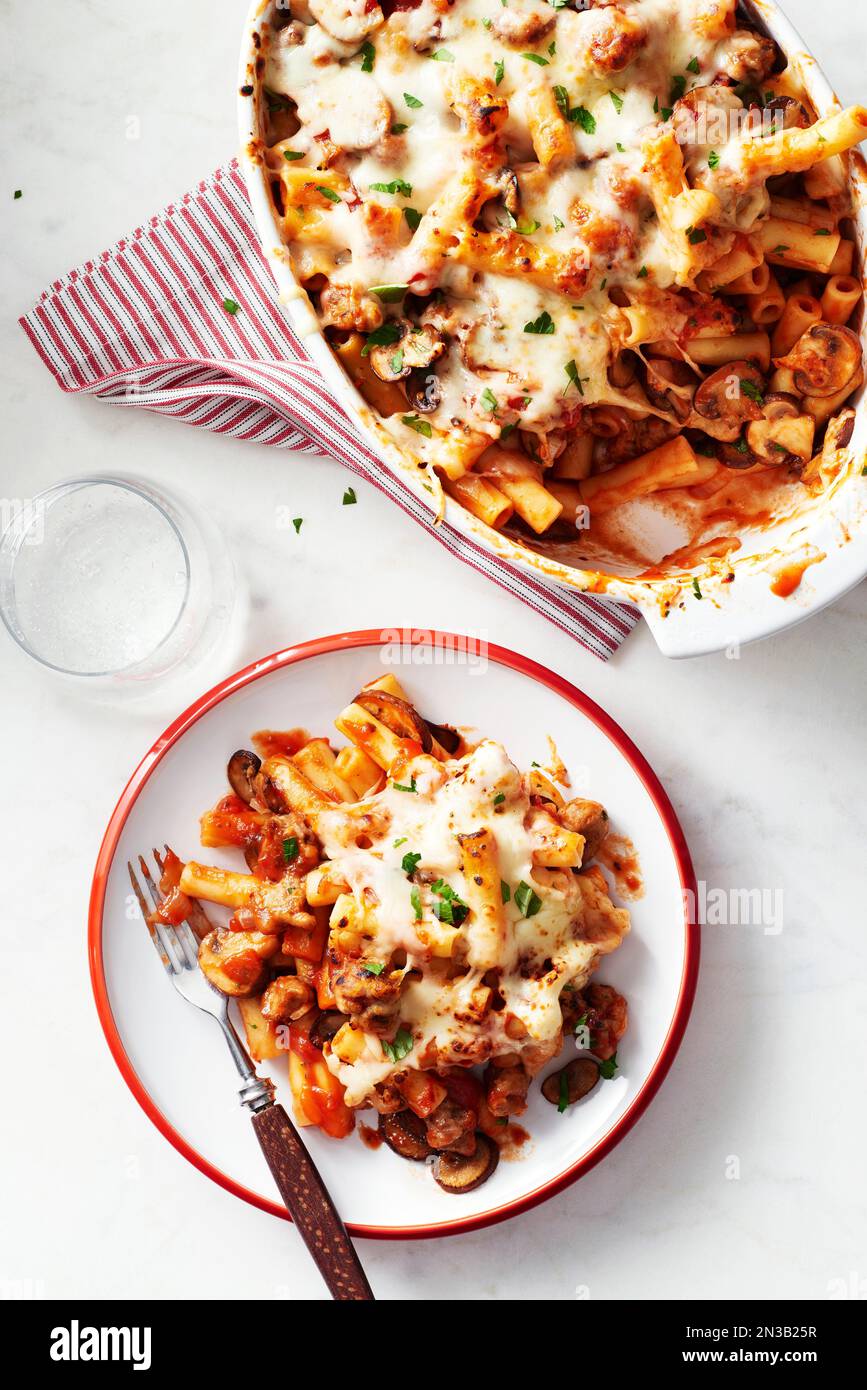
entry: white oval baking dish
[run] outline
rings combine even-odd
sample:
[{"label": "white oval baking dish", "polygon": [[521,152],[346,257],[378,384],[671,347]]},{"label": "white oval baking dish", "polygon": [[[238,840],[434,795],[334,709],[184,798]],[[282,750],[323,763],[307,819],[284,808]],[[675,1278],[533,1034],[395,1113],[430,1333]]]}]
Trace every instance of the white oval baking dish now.
[{"label": "white oval baking dish", "polygon": [[[574,568],[493,530],[448,498],[445,509],[449,524],[519,569],[568,586],[638,605],[646,619],[661,651],[672,658],[700,655],[736,647],[787,629],[833,602],[867,576],[867,479],[861,474],[867,454],[867,409],[858,403],[855,429],[847,451],[847,463],[832,486],[821,498],[809,498],[804,490],[792,488],[793,504],[789,514],[772,526],[740,532],[742,545],[732,563],[736,582],[723,583],[700,566],[688,573],[664,573],[654,580]],[[259,129],[257,64],[260,25],[275,6],[275,0],[254,0],[244,28],[239,75],[239,117],[242,165],[263,250],[274,274],[281,305],[332,392],[369,444],[429,507],[431,498],[422,489],[417,465],[398,450],[332,354],[304,291],[295,280],[288,253],[281,243],[261,160],[256,157]],[[799,75],[804,90],[820,116],[840,107],[835,94],[797,33],[773,0],[744,0],[750,18],[774,37]],[[850,156],[856,236],[862,273],[867,235],[867,166],[859,151]],[[789,565],[804,576],[793,592],[784,598],[771,590],[772,579]],[[693,574],[700,578],[701,602],[693,585]],[[862,338],[867,348],[867,328],[862,327]]]}]

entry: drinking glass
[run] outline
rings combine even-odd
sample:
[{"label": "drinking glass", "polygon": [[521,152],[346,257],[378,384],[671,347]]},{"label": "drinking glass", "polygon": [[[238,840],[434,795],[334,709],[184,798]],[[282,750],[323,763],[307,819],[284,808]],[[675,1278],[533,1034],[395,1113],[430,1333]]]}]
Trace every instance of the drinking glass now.
[{"label": "drinking glass", "polygon": [[231,560],[214,522],[177,496],[161,493],[144,481],[126,477],[93,475],[64,481],[33,498],[7,505],[8,523],[0,541],[0,615],[13,638],[30,657],[54,671],[96,689],[132,693],[151,689],[155,682],[200,663],[227,629],[234,605],[234,574]]}]

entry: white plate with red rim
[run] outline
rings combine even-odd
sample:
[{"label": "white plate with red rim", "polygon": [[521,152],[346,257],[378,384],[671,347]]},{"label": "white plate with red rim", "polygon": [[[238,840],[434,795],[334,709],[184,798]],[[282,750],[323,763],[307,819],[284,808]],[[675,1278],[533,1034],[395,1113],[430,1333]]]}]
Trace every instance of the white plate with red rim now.
[{"label": "white plate with red rim", "polygon": [[[648,1106],[670,1066],[685,1030],[698,976],[699,931],[688,905],[695,902],[695,880],[683,832],[655,774],[621,729],[593,702],[556,674],[511,651],[447,634],[380,630],[325,637],[277,653],[228,678],[180,715],[149,751],[125,788],[105,834],[94,876],[89,917],[91,972],[97,1007],[109,1046],[129,1087],[152,1121],[187,1159],[228,1191],[275,1215],[285,1216],[248,1118],[236,1099],[237,1076],[216,1025],[175,995],[164,975],[131,898],[126,862],[168,841],[182,858],[199,854],[198,817],[227,791],[224,765],[255,729],[302,727],[341,743],[332,720],[363,684],[392,669],[427,719],[469,727],[502,741],[519,768],[547,760],[549,733],[572,776],[573,789],[607,805],[615,832],[627,836],[639,851],[644,895],[628,904],[633,928],[620,950],[604,961],[596,978],[617,988],[629,1001],[630,1025],[619,1051],[617,1074],[563,1114],[543,1099],[536,1080],[523,1124],[531,1138],[482,1187],[461,1196],[442,1192],[425,1166],[396,1157],[388,1148],[371,1149],[356,1135],[338,1142],[306,1127],[303,1136],[346,1222],[355,1234],[377,1238],[422,1237],[457,1233],[506,1219],[562,1190],[607,1154]],[[292,1112],[285,1062],[267,1063],[282,1102]],[[239,868],[237,852],[207,850],[207,860]],[[569,1041],[553,1070],[571,1056]],[[369,1111],[358,1118],[370,1125],[376,1117]]]}]

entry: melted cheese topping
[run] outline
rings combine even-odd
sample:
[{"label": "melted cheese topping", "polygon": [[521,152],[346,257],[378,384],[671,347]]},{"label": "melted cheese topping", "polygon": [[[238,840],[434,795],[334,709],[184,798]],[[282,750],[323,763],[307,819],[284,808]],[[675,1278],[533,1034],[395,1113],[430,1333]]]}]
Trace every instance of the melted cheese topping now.
[{"label": "melted cheese topping", "polygon": [[[306,215],[291,249],[300,278],[322,274],[367,306],[368,326],[403,313],[402,305],[370,296],[374,286],[407,285],[426,294],[439,290],[436,312],[446,331],[446,348],[436,367],[442,400],[421,422],[412,411],[389,414],[385,426],[406,451],[433,463],[457,425],[473,436],[475,456],[506,427],[539,434],[571,426],[582,407],[625,399],[609,383],[608,370],[626,335],[619,301],[612,302],[611,290],[625,291],[633,303],[653,298],[664,329],[666,303],[659,294],[685,281],[651,200],[651,169],[642,143],[665,123],[678,96],[724,75],[748,79],[756,37],[735,29],[734,0],[623,0],[578,11],[533,0],[425,0],[383,16],[378,7],[340,0],[304,0],[291,8],[297,22],[270,37],[265,86],[295,102],[300,127],[285,143],[304,160],[289,167],[337,170],[348,180],[328,206]],[[486,189],[476,220],[477,229],[500,234],[508,254],[490,265],[439,252],[436,239],[415,230],[419,219],[446,198],[462,168],[470,168]],[[708,163],[708,150],[693,150],[703,187],[719,196],[715,250],[723,253],[745,221],[744,203],[730,191],[738,183],[737,152]],[[570,154],[542,167],[530,128],[540,91],[552,92],[567,125]],[[522,250],[547,256],[555,267],[578,263],[584,283],[568,290],[522,268]],[[508,111],[493,135],[484,135],[485,112],[466,93],[477,82]],[[375,207],[400,209],[398,223],[362,215]],[[747,223],[767,210],[763,188],[750,204]],[[682,330],[685,315],[671,311],[669,322]],[[548,331],[525,331],[534,322],[550,326]],[[444,216],[440,236],[447,239],[450,225]]]},{"label": "melted cheese topping", "polygon": [[[545,828],[520,774],[500,744],[486,740],[464,758],[440,763],[424,756],[410,760],[400,780],[357,806],[321,813],[316,823],[326,855],[350,888],[365,936],[363,960],[384,966],[396,952],[405,953],[399,1013],[400,1026],[413,1040],[407,1060],[390,1061],[377,1034],[365,1032],[363,1053],[351,1064],[326,1051],[329,1068],[344,1083],[348,1105],[363,1104],[375,1085],[406,1066],[434,1068],[478,1062],[516,1051],[531,1072],[559,1048],[562,1024],[559,997],[563,987],[585,985],[602,954],[615,950],[629,926],[628,912],[614,907],[594,877],[537,868],[533,856],[546,846]],[[470,882],[459,837],[487,830],[495,845],[494,899],[486,909],[479,901],[478,878]],[[470,910],[457,927],[436,919],[444,883]],[[486,998],[492,971],[496,976],[497,1007]],[[419,855],[409,876],[404,860],[406,854]]]}]

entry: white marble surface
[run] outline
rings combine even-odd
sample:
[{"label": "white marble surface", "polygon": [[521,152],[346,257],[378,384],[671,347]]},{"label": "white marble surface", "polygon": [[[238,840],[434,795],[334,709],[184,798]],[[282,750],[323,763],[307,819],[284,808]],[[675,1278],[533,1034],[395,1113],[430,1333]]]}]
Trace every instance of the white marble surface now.
[{"label": "white marble surface", "polygon": [[[779,935],[741,926],[707,928],[696,1008],[680,1055],[656,1102],[619,1149],[566,1194],[507,1225],[449,1241],[361,1245],[373,1284],[382,1298],[570,1299],[585,1285],[591,1298],[826,1296],[866,1289],[863,1090],[865,941],[855,822],[863,805],[865,587],[787,636],[744,651],[739,659],[667,664],[641,629],[606,667],[459,565],[368,487],[358,486],[359,506],[340,508],[345,476],[337,466],[228,443],[135,411],[119,412],[57,393],[13,323],[46,281],[121,234],[224,159],[234,146],[233,90],[241,0],[152,0],[145,6],[78,0],[46,9],[27,0],[1,0],[4,44],[2,225],[4,401],[2,495],[22,497],[75,472],[121,468],[207,497],[248,580],[254,604],[243,644],[208,677],[295,640],[354,627],[399,624],[477,629],[556,668],[600,701],[636,740],[665,781],[689,837],[699,877],[713,887],[782,889],[786,915]],[[2,1066],[4,1073],[0,1290],[4,1295],[318,1297],[321,1289],[293,1230],[224,1194],[187,1165],[149,1124],[128,1093],[104,1045],[89,991],[84,927],[91,871],[104,825],[126,777],[167,719],[153,706],[105,711],[70,698],[1,638],[0,708],[7,749],[0,822],[3,868]],[[788,9],[844,98],[863,96],[867,11],[848,0],[789,0]],[[274,528],[275,507],[288,505],[306,520],[301,537]],[[377,555],[362,587],[350,557]],[[129,117],[140,119],[141,139],[126,139]]]}]

